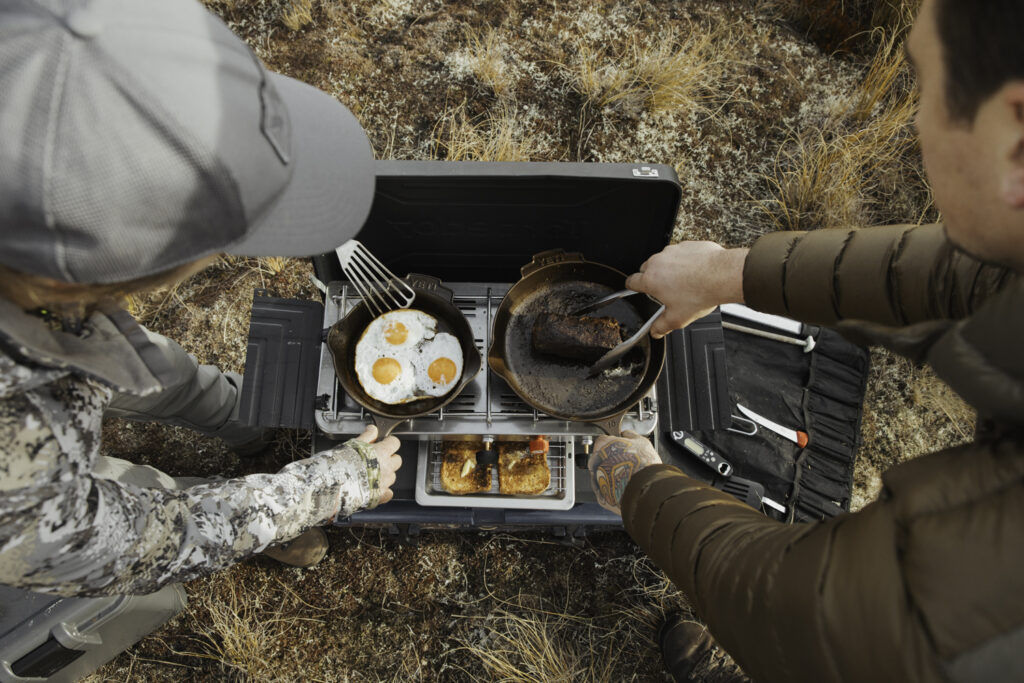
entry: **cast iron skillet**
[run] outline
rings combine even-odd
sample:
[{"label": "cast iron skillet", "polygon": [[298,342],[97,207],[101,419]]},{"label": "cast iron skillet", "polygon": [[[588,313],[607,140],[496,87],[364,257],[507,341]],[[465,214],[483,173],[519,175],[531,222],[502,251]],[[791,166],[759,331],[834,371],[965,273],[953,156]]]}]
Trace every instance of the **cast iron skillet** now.
[{"label": "cast iron skillet", "polygon": [[379,431],[379,438],[385,437],[399,424],[409,419],[426,415],[451,402],[481,370],[482,362],[480,354],[475,345],[473,332],[464,315],[453,303],[453,291],[442,286],[438,278],[411,273],[403,279],[415,290],[415,299],[410,307],[432,315],[439,320],[439,332],[449,332],[459,340],[463,355],[463,370],[461,380],[448,394],[438,397],[429,397],[402,404],[392,405],[381,402],[369,396],[362,387],[355,372],[355,347],[365,329],[376,316],[362,302],[353,308],[346,316],[334,324],[328,332],[327,343],[339,382],[346,393],[371,413],[373,420]]},{"label": "cast iron skillet", "polygon": [[[580,253],[567,253],[560,249],[539,253],[521,269],[522,277],[506,294],[493,319],[492,342],[488,352],[488,365],[526,403],[537,410],[562,419],[593,423],[608,435],[620,435],[622,416],[651,389],[662,369],[666,351],[665,340],[648,338],[638,344],[631,381],[618,383],[614,392],[609,392],[604,378],[586,379],[587,366],[546,359],[531,352],[527,331],[538,311],[547,308],[539,297],[554,297],[551,301],[560,301],[563,296],[577,297],[570,307],[583,304],[601,294],[595,288],[607,293],[624,289],[626,275],[612,267],[585,260]],[[591,315],[609,315],[636,329],[657,310],[658,304],[645,296],[634,296],[619,303],[620,309],[604,309]]]}]

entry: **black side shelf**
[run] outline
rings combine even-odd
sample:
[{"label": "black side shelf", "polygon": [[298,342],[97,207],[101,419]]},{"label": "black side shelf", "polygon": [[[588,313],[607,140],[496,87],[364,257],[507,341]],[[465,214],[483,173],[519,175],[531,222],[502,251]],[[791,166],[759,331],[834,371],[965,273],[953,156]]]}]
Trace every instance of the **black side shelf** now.
[{"label": "black side shelf", "polygon": [[249,424],[269,428],[278,427],[311,429],[315,426],[314,407],[318,376],[324,308],[320,302],[269,297],[263,290],[256,290],[253,302],[239,419]]},{"label": "black side shelf", "polygon": [[728,388],[725,343],[720,310],[716,309],[711,314],[692,323],[682,330],[675,331],[666,336],[667,352],[666,364],[658,380],[659,411],[662,431],[694,431],[726,429],[731,423],[731,409]]}]

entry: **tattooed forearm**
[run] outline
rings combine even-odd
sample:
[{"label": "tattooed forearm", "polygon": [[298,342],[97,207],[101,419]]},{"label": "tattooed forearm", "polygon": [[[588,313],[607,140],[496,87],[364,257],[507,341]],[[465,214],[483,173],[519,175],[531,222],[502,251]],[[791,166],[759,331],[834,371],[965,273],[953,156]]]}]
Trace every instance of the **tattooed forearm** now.
[{"label": "tattooed forearm", "polygon": [[598,493],[605,503],[617,506],[630,479],[640,466],[635,457],[630,451],[627,444],[620,442],[614,442],[607,447],[605,460],[595,472],[595,482]]},{"label": "tattooed forearm", "polygon": [[649,441],[641,437],[603,439],[604,442],[593,455],[590,465],[592,486],[599,504],[612,511],[619,512],[619,503],[632,476],[642,468],[661,462]]}]

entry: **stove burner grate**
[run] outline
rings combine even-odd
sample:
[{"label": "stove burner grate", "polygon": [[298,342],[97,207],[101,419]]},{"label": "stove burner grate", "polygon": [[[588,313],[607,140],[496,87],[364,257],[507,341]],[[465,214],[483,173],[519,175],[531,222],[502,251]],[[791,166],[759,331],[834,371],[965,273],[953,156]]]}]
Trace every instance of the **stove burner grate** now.
[{"label": "stove burner grate", "polygon": [[[501,378],[497,377],[486,368],[448,405],[429,415],[407,421],[396,428],[394,434],[534,435],[596,436],[602,433],[592,424],[557,419],[539,412],[522,402]],[[336,435],[359,434],[371,416],[345,393],[336,379],[329,349],[324,345],[321,351],[317,396],[316,423],[324,433]],[[465,315],[474,334],[474,341],[484,358],[490,345],[491,322],[495,311],[511,285],[500,283],[446,283],[455,293],[454,303]],[[327,329],[361,301],[352,287],[342,282],[331,282],[328,287],[323,326]],[[622,428],[649,435],[657,425],[657,399],[653,388],[625,417]]]}]

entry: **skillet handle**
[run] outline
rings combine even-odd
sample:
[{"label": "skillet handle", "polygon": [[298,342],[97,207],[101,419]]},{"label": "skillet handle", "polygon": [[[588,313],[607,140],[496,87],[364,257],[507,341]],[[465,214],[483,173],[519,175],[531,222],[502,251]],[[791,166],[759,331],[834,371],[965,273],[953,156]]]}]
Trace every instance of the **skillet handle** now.
[{"label": "skillet handle", "polygon": [[563,249],[552,249],[534,255],[530,263],[524,265],[521,269],[521,276],[525,277],[542,268],[551,265],[568,261],[579,262],[586,261],[581,252],[567,252]]},{"label": "skillet handle", "polygon": [[394,428],[406,421],[406,419],[387,418],[371,412],[372,421],[378,430],[378,440],[382,439],[390,435]]},{"label": "skillet handle", "polygon": [[416,273],[408,273],[403,280],[415,288],[425,290],[446,299],[449,303],[453,302],[454,296],[454,292],[450,289],[442,285],[441,280],[435,277]]},{"label": "skillet handle", "polygon": [[621,435],[621,424],[625,413],[621,413],[615,416],[601,420],[592,423],[603,431],[607,436],[617,437]]}]

